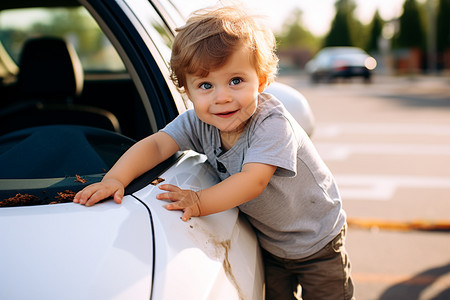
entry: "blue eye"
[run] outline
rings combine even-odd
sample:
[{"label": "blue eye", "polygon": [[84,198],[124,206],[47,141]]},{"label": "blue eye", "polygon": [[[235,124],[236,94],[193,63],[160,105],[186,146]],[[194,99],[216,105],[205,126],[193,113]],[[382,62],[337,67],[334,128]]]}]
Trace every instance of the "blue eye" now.
[{"label": "blue eye", "polygon": [[198,86],[202,89],[206,89],[204,90],[209,89],[213,88],[212,87],[212,84],[205,82],[206,83],[202,83]]},{"label": "blue eye", "polygon": [[240,84],[243,80],[240,78],[234,78],[230,81],[230,85],[236,85]]}]

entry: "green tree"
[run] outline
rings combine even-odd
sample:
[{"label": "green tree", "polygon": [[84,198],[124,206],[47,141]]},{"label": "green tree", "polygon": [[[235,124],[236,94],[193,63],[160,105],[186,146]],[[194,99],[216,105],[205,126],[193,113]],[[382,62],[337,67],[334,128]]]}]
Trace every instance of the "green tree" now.
[{"label": "green tree", "polygon": [[303,12],[297,8],[287,20],[283,25],[283,29],[281,33],[277,35],[278,49],[297,48],[303,48],[308,49],[314,51],[318,48],[319,44],[319,39],[312,34],[311,32],[304,28],[302,20],[302,16]]},{"label": "green tree", "polygon": [[278,54],[280,58],[280,66],[284,64],[289,67],[302,68],[310,58],[312,54],[316,52],[320,47],[320,39],[315,36],[303,26],[302,19],[302,10],[294,10],[290,16],[283,25],[283,28],[280,34],[277,34]]},{"label": "green tree", "polygon": [[442,52],[449,48],[450,48],[450,0],[440,0],[439,3],[437,19],[437,48],[438,52]]},{"label": "green tree", "polygon": [[366,47],[369,36],[369,30],[368,25],[364,25],[361,21],[355,18],[351,18],[350,23],[351,42],[353,47],[354,46],[359,47],[363,49]]},{"label": "green tree", "polygon": [[378,11],[377,9],[369,26],[370,28],[369,39],[366,47],[364,48],[369,52],[376,52],[379,50],[378,47],[378,42],[382,34],[383,26],[384,26],[384,22],[380,16]]},{"label": "green tree", "polygon": [[79,56],[95,52],[102,48],[103,39],[101,32],[96,28],[99,28],[89,15],[87,15],[83,9],[56,9],[58,8],[52,10],[52,11],[45,23],[39,22],[32,24],[29,30],[40,34],[41,35],[51,35],[66,38],[73,38],[72,42],[74,43]]},{"label": "green tree", "polygon": [[425,40],[424,31],[421,16],[416,0],[405,0],[403,7],[403,12],[399,20],[399,32],[395,38],[394,45],[399,48],[423,48]]},{"label": "green tree", "polygon": [[325,38],[324,43],[324,47],[333,46],[353,46],[352,37],[352,33],[351,29],[353,25],[357,24],[357,23],[353,16],[353,13],[356,6],[353,0],[338,0],[335,4],[336,9],[336,13],[335,17],[332,22],[330,30]]},{"label": "green tree", "polygon": [[[53,25],[58,24],[57,28],[60,30],[60,35],[63,36],[73,35],[77,37],[78,41],[78,50],[82,56],[85,53],[95,52],[102,47],[101,45],[103,42],[101,33],[97,30],[96,31],[97,25],[93,21],[91,17],[85,15],[84,10],[70,10],[66,11],[61,11],[59,14],[55,14],[53,19],[51,22]],[[75,26],[72,24],[83,24],[80,26]]]}]

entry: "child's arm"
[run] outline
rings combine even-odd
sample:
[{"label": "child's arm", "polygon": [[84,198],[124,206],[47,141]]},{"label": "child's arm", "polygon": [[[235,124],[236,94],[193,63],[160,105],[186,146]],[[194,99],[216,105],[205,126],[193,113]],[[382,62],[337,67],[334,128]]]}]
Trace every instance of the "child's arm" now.
[{"label": "child's arm", "polygon": [[95,183],[86,187],[75,195],[73,202],[91,206],[100,201],[111,196],[113,196],[115,202],[120,204],[124,194],[124,189],[131,181],[157,165],[168,158],[179,150],[177,143],[167,134],[162,132],[158,132],[138,142],[126,151],[99,183]]},{"label": "child's arm", "polygon": [[261,194],[267,185],[276,170],[275,166],[259,163],[248,163],[243,166],[242,171],[231,176],[225,180],[209,188],[196,192],[189,190],[183,190],[173,185],[167,184],[160,185],[160,189],[164,190],[169,192],[157,195],[157,199],[163,200],[166,199],[173,201],[173,203],[166,205],[166,208],[170,210],[184,210],[182,218],[186,222],[191,216],[200,216],[207,215],[227,210],[249,201]]}]

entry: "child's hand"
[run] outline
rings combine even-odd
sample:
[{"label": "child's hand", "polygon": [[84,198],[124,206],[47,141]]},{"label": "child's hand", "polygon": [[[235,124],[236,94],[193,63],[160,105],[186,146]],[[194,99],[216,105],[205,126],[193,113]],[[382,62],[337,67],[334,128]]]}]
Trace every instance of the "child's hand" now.
[{"label": "child's hand", "polygon": [[184,212],[182,218],[183,221],[188,221],[192,217],[196,217],[201,215],[200,204],[200,198],[197,192],[190,190],[183,190],[176,186],[169,184],[163,184],[158,187],[162,190],[168,191],[165,193],[159,194],[155,197],[160,200],[170,200],[174,202],[164,206],[169,210],[181,210]]},{"label": "child's hand", "polygon": [[100,182],[90,185],[86,187],[75,195],[73,202],[82,204],[86,206],[91,206],[98,202],[111,196],[112,196],[116,203],[121,204],[124,193],[124,188],[123,184],[119,181],[115,179],[109,178],[111,179],[105,179]]}]

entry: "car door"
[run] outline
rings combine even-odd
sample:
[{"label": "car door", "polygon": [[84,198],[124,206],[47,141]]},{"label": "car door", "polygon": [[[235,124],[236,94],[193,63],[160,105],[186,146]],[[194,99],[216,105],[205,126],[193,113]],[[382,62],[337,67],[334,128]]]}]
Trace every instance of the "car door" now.
[{"label": "car door", "polygon": [[[155,199],[159,189],[144,177],[134,183],[137,187],[127,191],[146,204],[152,217],[155,243],[155,266],[152,293],[154,299],[263,299],[263,274],[260,250],[252,228],[236,209],[205,217],[193,218],[187,222],[180,221],[181,212],[169,212],[164,207],[165,203]],[[149,111],[153,112],[153,126],[159,129],[177,115],[189,108],[189,103],[180,96],[168,79],[168,60],[170,56],[170,40],[174,29],[169,27],[171,20],[163,20],[162,16],[168,16],[167,11],[160,11],[169,3],[161,4],[135,0],[110,2],[89,1],[91,13],[98,18],[100,24],[113,35],[111,39],[123,57],[128,69],[140,90],[143,101],[148,101]],[[168,169],[160,174],[159,178],[185,189],[201,190],[217,183],[218,177],[207,162],[205,156],[191,151],[177,155]]]}]

